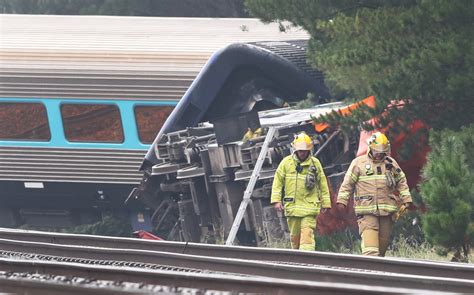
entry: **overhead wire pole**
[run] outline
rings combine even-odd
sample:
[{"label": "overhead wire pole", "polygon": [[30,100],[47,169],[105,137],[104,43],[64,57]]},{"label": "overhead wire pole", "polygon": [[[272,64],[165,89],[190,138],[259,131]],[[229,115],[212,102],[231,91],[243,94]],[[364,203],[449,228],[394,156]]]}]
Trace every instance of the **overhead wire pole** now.
[{"label": "overhead wire pole", "polygon": [[233,245],[235,238],[248,204],[250,200],[251,195],[257,180],[258,180],[262,166],[268,150],[268,146],[274,136],[276,129],[275,127],[270,127],[267,133],[265,140],[263,144],[253,171],[246,189],[244,193],[243,199],[241,203],[233,223],[228,237],[226,241],[225,245]]}]

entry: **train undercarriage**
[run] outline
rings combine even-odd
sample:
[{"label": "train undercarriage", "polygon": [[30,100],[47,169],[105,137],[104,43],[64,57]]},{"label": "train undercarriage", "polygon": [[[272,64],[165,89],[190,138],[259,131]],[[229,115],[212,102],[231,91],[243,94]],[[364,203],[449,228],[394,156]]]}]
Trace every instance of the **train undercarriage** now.
[{"label": "train undercarriage", "polygon": [[265,158],[242,221],[237,232],[238,244],[264,246],[282,242],[287,239],[288,232],[285,217],[276,212],[270,204],[271,187],[275,171],[282,158],[291,153],[290,145],[296,133],[304,131],[313,138],[314,146],[313,154],[320,159],[332,191],[336,191],[344,176],[346,169],[355,155],[358,143],[358,136],[348,136],[337,130],[326,129],[321,132],[316,131],[309,116],[341,107],[341,103],[333,103],[300,110],[287,108],[260,112],[250,112],[216,119],[211,123],[201,123],[197,127],[189,128],[164,134],[155,146],[155,152],[160,162],[149,169],[145,170],[145,175],[139,187],[135,188],[127,199],[127,203],[141,202],[150,208],[153,213],[151,219],[155,231],[166,239],[195,242],[221,243],[228,236],[259,155],[267,133],[270,127],[275,128],[275,133],[265,153]]}]

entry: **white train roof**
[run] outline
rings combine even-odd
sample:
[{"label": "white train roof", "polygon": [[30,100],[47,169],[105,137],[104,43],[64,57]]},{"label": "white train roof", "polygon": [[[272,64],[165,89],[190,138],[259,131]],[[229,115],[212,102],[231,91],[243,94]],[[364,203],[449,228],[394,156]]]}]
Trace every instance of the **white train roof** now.
[{"label": "white train roof", "polygon": [[161,100],[179,100],[209,57],[217,50],[233,43],[242,42],[308,40],[307,31],[294,27],[282,33],[277,24],[265,24],[257,19],[245,18],[181,18],[147,17],[81,16],[21,15],[0,15],[0,97],[37,97],[138,99]]}]

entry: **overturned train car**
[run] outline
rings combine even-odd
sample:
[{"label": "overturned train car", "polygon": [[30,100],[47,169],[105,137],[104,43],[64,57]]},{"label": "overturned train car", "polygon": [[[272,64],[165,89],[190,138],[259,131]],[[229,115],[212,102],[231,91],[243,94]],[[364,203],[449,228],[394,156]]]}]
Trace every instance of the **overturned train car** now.
[{"label": "overturned train car", "polygon": [[[249,181],[269,127],[275,127],[276,133],[269,146],[263,166],[251,196],[251,201],[237,235],[240,244],[263,245],[285,239],[286,223],[270,205],[270,191],[274,173],[281,159],[290,153],[290,144],[295,133],[306,131],[315,141],[314,152],[321,161],[332,187],[337,187],[342,180],[345,170],[354,156],[358,138],[351,138],[335,130],[325,129],[317,133],[309,116],[343,107],[340,103],[327,103],[331,97],[325,86],[321,73],[314,71],[306,63],[306,41],[264,42],[250,44],[233,44],[213,55],[167,120],[147,154],[141,168],[145,175],[139,186],[133,190],[126,202],[131,205],[138,203],[145,204],[151,209],[154,231],[168,239],[198,242],[217,242],[227,237]],[[316,107],[300,110],[284,107],[307,97],[312,92],[320,103]]]}]

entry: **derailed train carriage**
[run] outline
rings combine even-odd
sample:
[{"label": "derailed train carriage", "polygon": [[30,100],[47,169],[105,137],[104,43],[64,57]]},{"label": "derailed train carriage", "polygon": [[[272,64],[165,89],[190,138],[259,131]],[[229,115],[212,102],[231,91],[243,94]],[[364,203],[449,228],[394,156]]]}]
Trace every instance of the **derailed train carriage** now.
[{"label": "derailed train carriage", "polygon": [[[269,127],[274,127],[276,132],[269,145],[262,169],[251,195],[251,200],[237,234],[240,244],[262,245],[284,239],[286,223],[270,205],[270,191],[274,173],[281,159],[290,153],[290,144],[295,134],[304,130],[313,138],[315,145],[314,154],[321,160],[332,189],[336,190],[342,180],[344,173],[355,154],[358,144],[358,136],[351,137],[327,127],[317,131],[309,116],[345,107],[340,103],[326,103],[332,98],[324,85],[323,76],[306,65],[305,42],[240,44],[232,45],[215,54],[193,83],[165,123],[147,154],[141,168],[144,174],[141,184],[134,189],[127,200],[127,204],[145,203],[153,212],[151,219],[155,230],[169,239],[198,242],[212,242],[228,236]],[[313,108],[298,110],[284,107],[291,103],[306,98],[309,92],[321,103]]]}]

